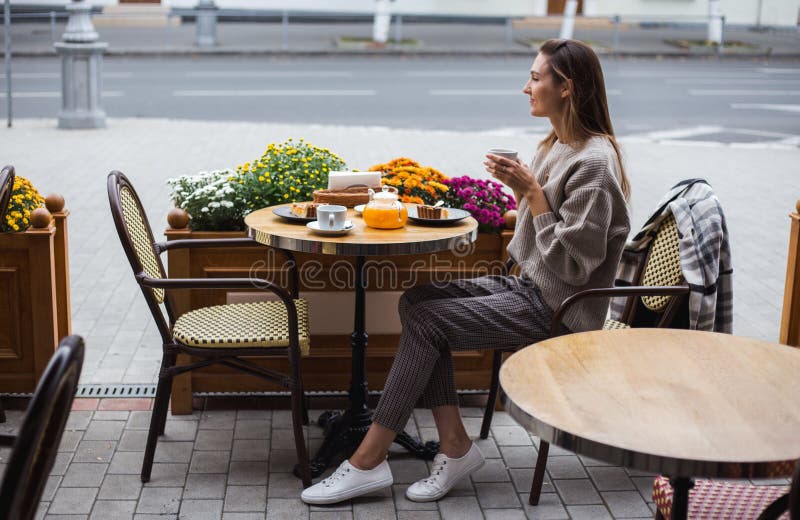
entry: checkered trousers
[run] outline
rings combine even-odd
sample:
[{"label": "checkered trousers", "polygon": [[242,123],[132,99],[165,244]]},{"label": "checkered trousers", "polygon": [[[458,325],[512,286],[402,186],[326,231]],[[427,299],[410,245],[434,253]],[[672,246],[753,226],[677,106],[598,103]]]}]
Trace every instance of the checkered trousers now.
[{"label": "checkered trousers", "polygon": [[419,398],[425,407],[458,406],[451,351],[509,349],[523,346],[548,338],[553,312],[531,281],[517,276],[487,276],[473,279],[462,279],[443,284],[419,285],[405,292],[398,303],[402,329],[398,349],[383,392],[373,416],[373,421],[397,432],[402,432]]}]

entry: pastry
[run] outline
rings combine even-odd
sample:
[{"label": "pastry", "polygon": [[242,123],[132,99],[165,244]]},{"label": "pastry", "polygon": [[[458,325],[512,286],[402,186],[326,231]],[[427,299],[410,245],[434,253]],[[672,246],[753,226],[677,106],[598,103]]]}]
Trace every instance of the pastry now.
[{"label": "pastry", "polygon": [[309,202],[304,203],[292,203],[290,211],[293,216],[304,218],[316,218],[316,212],[318,204]]},{"label": "pastry", "polygon": [[423,205],[417,205],[417,217],[425,219],[442,219],[448,217],[448,210],[445,208],[437,206]]}]

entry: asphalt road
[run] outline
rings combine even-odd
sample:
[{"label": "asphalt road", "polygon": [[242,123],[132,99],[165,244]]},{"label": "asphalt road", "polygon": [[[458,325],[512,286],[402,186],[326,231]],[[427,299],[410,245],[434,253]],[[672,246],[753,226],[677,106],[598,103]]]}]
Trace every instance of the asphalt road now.
[{"label": "asphalt road", "polygon": [[[104,61],[104,104],[109,117],[161,117],[189,119],[288,122],[348,125],[372,125],[402,128],[542,132],[548,122],[529,118],[527,99],[521,92],[531,62],[523,58],[395,58],[391,57],[257,58],[211,56],[191,58],[115,58]],[[649,138],[800,146],[800,64],[790,62],[765,63],[752,61],[606,59],[604,65],[612,117],[619,135]],[[60,103],[60,63],[56,59],[15,59],[13,63],[14,114],[17,118],[56,117]],[[6,118],[5,75],[1,75],[0,116]]]}]

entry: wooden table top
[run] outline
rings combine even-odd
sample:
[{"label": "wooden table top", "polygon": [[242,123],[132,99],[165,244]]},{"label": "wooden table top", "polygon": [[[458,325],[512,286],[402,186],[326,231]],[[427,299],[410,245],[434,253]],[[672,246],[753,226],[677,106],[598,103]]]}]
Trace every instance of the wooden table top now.
[{"label": "wooden table top", "polygon": [[630,329],[589,332],[558,337],[530,346],[514,354],[501,367],[500,382],[509,413],[524,426],[548,442],[590,457],[633,468],[678,476],[752,478],[773,476],[770,463],[800,458],[800,349],[725,334],[663,329]]},{"label": "wooden table top", "polygon": [[244,218],[249,233],[255,240],[272,247],[293,251],[323,254],[360,256],[413,254],[429,253],[446,250],[465,250],[476,240],[478,224],[474,218],[468,217],[452,225],[439,227],[418,225],[409,220],[405,227],[399,229],[387,230],[376,229],[366,226],[362,218],[349,208],[346,219],[353,221],[354,229],[346,235],[335,237],[324,236],[316,234],[307,228],[305,224],[293,223],[274,214],[273,210],[279,206],[273,206],[254,211]]}]

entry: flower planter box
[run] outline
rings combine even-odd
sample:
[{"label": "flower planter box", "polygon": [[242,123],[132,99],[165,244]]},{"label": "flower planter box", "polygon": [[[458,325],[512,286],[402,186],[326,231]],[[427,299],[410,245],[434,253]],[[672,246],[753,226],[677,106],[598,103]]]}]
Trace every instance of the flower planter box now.
[{"label": "flower planter box", "polygon": [[[404,290],[417,284],[490,274],[499,274],[506,259],[506,247],[514,232],[506,229],[502,234],[482,234],[468,251],[376,258],[367,266],[367,330],[370,335],[367,350],[367,376],[371,390],[382,388],[396,351],[400,329],[397,314],[397,301]],[[306,390],[347,390],[350,382],[351,364],[350,336],[353,326],[353,288],[354,258],[304,254],[296,254],[300,272],[300,293],[310,302],[311,354],[301,361]],[[221,249],[208,248],[169,250],[167,261],[169,276],[177,278],[238,277],[256,276],[272,280],[285,286],[289,282],[280,279],[282,255],[258,245],[251,248]],[[250,392],[279,390],[259,378],[239,375],[220,365],[178,376],[173,384],[172,413],[190,413],[192,392]],[[458,388],[484,389],[489,387],[492,362],[492,352],[459,352],[453,354]],[[245,301],[264,294],[258,291],[184,290],[174,292],[178,313],[205,306]],[[165,233],[168,240],[245,237],[245,232],[202,232],[169,228]],[[256,361],[275,370],[289,370],[287,361],[280,359],[262,359]]]},{"label": "flower planter box", "polygon": [[32,393],[57,345],[60,338],[70,334],[70,306],[66,210],[51,207],[52,221],[47,227],[37,229],[32,227],[25,232],[15,233],[0,233],[0,393]]}]

